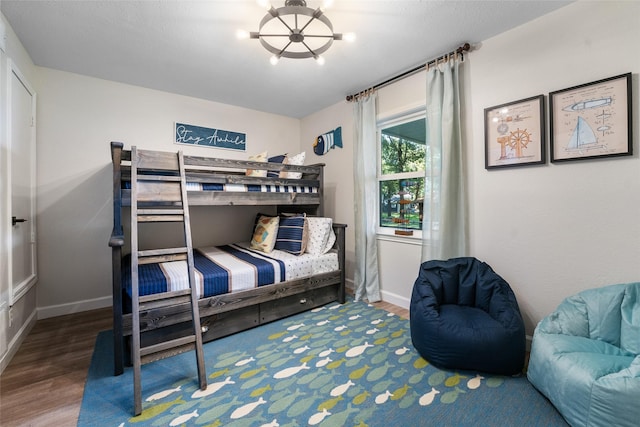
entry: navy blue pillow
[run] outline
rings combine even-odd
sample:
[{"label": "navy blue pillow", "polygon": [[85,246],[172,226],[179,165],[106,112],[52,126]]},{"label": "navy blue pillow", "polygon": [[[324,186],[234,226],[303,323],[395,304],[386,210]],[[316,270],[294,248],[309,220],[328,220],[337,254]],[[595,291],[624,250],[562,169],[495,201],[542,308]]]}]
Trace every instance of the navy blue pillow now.
[{"label": "navy blue pillow", "polygon": [[281,250],[296,255],[300,255],[304,253],[306,249],[307,237],[307,232],[306,219],[304,215],[298,215],[294,216],[281,216],[274,249]]},{"label": "navy blue pillow", "polygon": [[[268,162],[273,163],[283,163],[287,156],[286,154],[282,154],[284,155],[280,155],[268,158]],[[274,178],[278,178],[280,175],[280,171],[276,170],[268,170],[267,173],[267,177]]]}]

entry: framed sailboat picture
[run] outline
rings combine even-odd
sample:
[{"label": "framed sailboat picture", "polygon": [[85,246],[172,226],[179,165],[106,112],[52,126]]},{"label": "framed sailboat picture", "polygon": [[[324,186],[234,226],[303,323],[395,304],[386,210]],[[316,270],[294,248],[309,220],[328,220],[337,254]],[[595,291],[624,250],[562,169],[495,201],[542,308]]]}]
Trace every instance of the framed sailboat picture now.
[{"label": "framed sailboat picture", "polygon": [[632,80],[631,73],[625,74],[549,93],[550,115],[550,162],[557,162],[632,155],[632,115],[631,100]]}]

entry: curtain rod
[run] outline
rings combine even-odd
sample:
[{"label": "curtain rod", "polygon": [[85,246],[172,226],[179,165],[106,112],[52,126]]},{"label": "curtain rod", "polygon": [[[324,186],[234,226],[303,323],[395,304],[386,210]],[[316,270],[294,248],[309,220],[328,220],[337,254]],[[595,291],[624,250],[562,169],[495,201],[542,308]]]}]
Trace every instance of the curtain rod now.
[{"label": "curtain rod", "polygon": [[470,51],[471,47],[470,43],[465,43],[459,47],[455,50],[448,53],[440,56],[423,64],[375,85],[356,94],[349,95],[346,97],[346,101],[350,102],[355,100],[359,94],[363,93],[380,88],[414,74],[434,64],[439,61],[444,59],[451,55],[460,54],[467,51]]}]

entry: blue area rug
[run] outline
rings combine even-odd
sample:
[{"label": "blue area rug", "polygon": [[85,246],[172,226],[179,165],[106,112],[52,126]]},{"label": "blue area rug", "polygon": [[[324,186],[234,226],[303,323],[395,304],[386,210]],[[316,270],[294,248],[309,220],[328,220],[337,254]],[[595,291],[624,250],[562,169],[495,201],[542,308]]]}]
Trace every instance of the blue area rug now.
[{"label": "blue area rug", "polygon": [[83,426],[358,426],[524,426],[567,426],[563,419],[550,403],[531,386],[525,376],[509,377],[437,369],[418,355],[411,343],[409,321],[361,302],[350,301],[343,305],[332,304],[206,344],[205,353],[208,388],[205,392],[197,390],[197,377],[194,352],[190,352],[142,366],[143,414],[133,418],[133,390],[132,369],[117,377],[113,377],[112,332],[99,333],[86,384],[78,425]]}]

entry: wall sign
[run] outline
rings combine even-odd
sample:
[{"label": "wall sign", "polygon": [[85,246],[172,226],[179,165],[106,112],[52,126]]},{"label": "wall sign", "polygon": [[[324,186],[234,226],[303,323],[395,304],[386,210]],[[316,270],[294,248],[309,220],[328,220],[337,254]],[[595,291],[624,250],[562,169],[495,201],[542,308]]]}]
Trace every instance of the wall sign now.
[{"label": "wall sign", "polygon": [[175,122],[175,143],[184,144],[214,148],[219,148],[246,151],[246,134],[211,128],[202,127],[193,125]]}]

